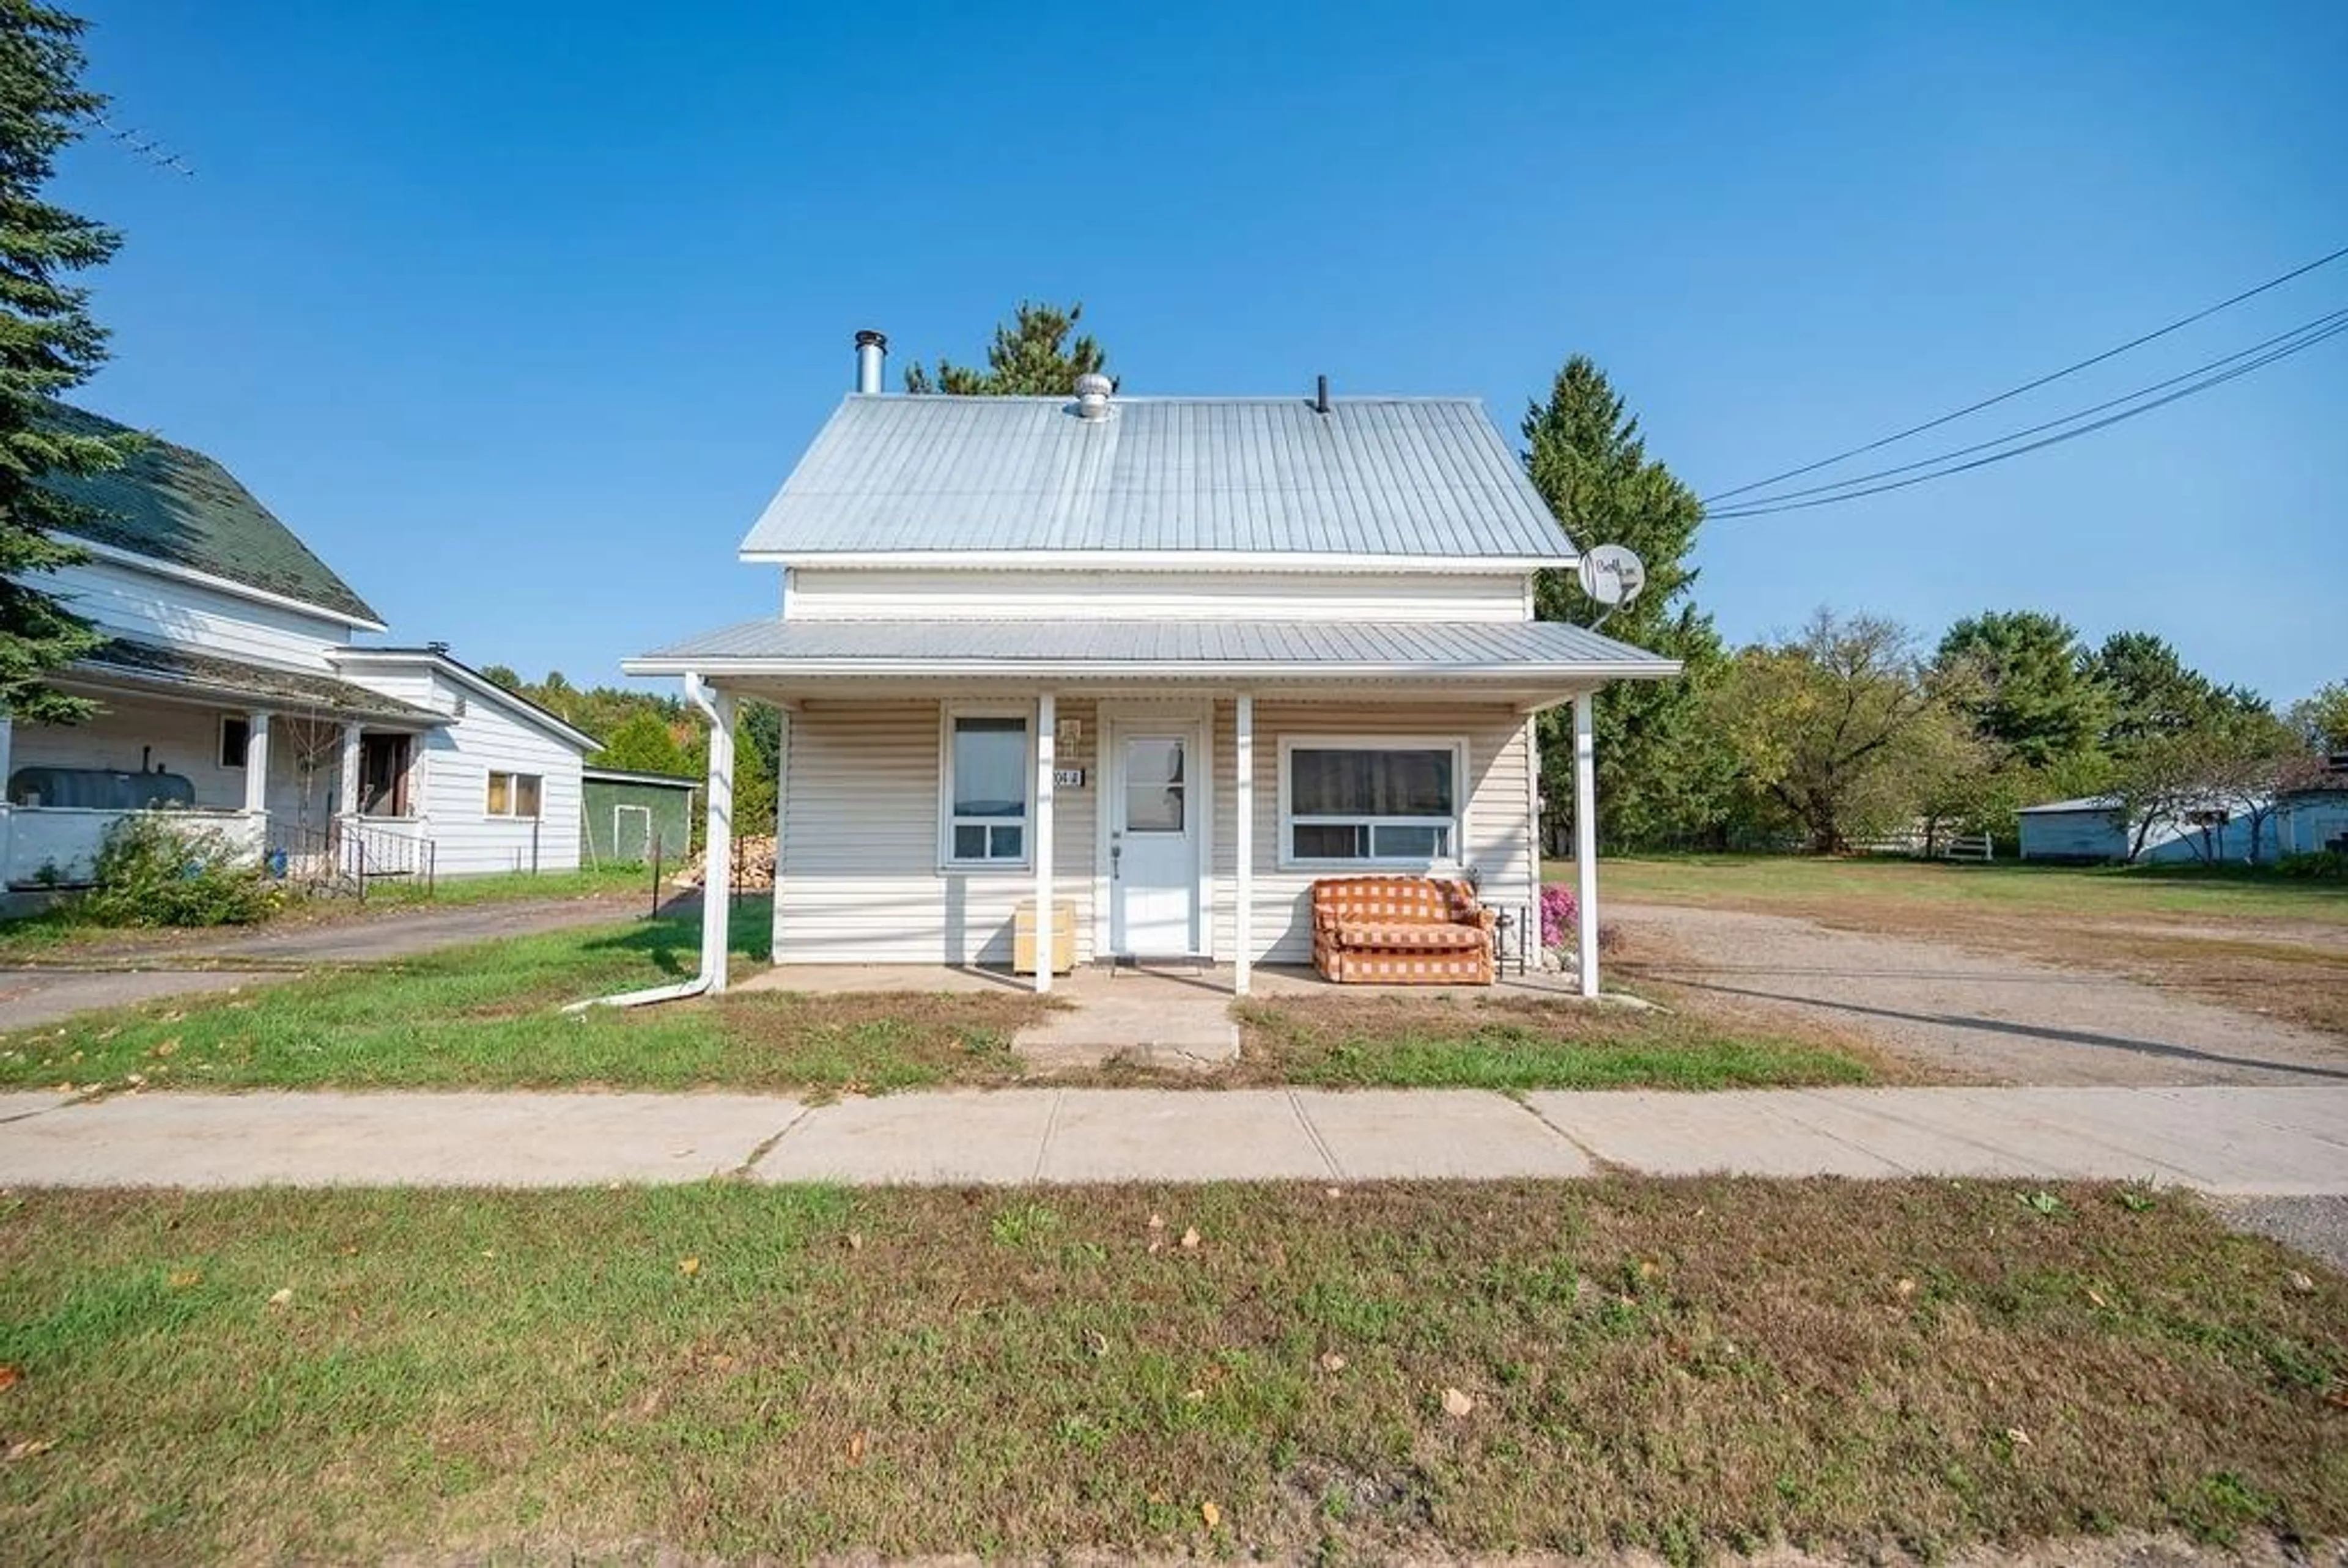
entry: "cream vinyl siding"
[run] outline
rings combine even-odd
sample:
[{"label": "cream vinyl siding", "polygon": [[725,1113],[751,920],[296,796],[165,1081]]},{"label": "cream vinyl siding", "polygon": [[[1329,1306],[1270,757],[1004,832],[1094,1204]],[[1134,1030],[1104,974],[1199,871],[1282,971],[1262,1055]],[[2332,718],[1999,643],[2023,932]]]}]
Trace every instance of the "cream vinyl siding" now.
[{"label": "cream vinyl siding", "polygon": [[961,619],[1219,620],[1430,621],[1522,621],[1531,619],[1525,573],[1375,574],[1275,572],[1018,571],[823,569],[801,566],[790,571],[785,592],[786,620]]},{"label": "cream vinyl siding", "polygon": [[[1406,866],[1366,866],[1359,870],[1280,870],[1280,757],[1282,738],[1304,736],[1425,737],[1431,744],[1464,737],[1467,744],[1467,803],[1460,861],[1478,869],[1485,901],[1526,906],[1534,897],[1534,830],[1529,813],[1530,720],[1504,706],[1258,702],[1255,708],[1254,825],[1252,942],[1258,962],[1303,964],[1311,962],[1310,886],[1314,880],[1331,876],[1408,874]],[[1225,700],[1215,704],[1213,752],[1219,772],[1215,798],[1213,927],[1215,955],[1227,961],[1236,947],[1232,904],[1237,817],[1233,792],[1227,778],[1235,743],[1235,705]]]},{"label": "cream vinyl siding", "polygon": [[[939,870],[940,702],[811,700],[788,717],[774,957],[778,963],[1007,963],[1014,908],[1035,893],[1028,870]],[[1262,702],[1256,705],[1254,942],[1259,962],[1309,963],[1309,886],[1326,871],[1279,871],[1279,742],[1291,735],[1465,738],[1468,756],[1463,861],[1478,868],[1486,899],[1526,907],[1535,895],[1529,720],[1500,704]],[[1061,698],[1057,715],[1081,723],[1081,740],[1059,750],[1058,766],[1085,768],[1086,786],[1056,791],[1055,897],[1074,907],[1078,962],[1094,958],[1097,821],[1103,784],[1097,705],[1089,699]],[[1234,703],[1219,699],[1211,715],[1212,874],[1207,926],[1216,956],[1227,962],[1233,949]],[[1123,702],[1195,702],[1182,693],[1138,692]],[[740,823],[738,832],[763,832],[765,824]]]},{"label": "cream vinyl siding", "polygon": [[327,651],[345,645],[350,629],[339,621],[257,601],[117,562],[88,560],[53,571],[40,586],[67,600],[75,611],[95,621],[103,630],[144,641],[191,648],[218,656],[310,671],[331,671]]},{"label": "cream vinyl siding", "polygon": [[[788,716],[774,956],[778,963],[1008,963],[1014,907],[1035,895],[1032,869],[940,869],[941,703],[934,701],[887,702],[816,700]],[[1082,725],[1079,743],[1059,748],[1057,766],[1086,768],[1086,786],[1056,791],[1055,897],[1074,907],[1079,963],[1092,958],[1092,869],[1097,792],[1096,707],[1088,701],[1061,700],[1056,715]],[[766,825],[743,823],[737,831],[761,833]],[[1033,722],[1033,699],[1022,704]]]}]

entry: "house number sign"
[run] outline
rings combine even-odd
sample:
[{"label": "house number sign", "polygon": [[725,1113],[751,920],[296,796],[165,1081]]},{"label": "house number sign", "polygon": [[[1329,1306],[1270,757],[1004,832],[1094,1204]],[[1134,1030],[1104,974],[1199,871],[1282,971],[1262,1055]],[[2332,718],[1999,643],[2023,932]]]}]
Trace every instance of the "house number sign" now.
[{"label": "house number sign", "polygon": [[1086,769],[1078,768],[1056,768],[1054,773],[1054,784],[1056,788],[1073,788],[1079,789],[1085,787],[1086,775]]}]

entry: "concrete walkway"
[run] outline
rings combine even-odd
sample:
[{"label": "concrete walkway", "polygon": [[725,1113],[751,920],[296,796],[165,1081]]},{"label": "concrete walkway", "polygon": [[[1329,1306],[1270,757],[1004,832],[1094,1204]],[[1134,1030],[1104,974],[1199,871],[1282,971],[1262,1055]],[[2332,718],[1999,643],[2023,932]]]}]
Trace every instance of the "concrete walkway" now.
[{"label": "concrete walkway", "polygon": [[0,1185],[421,1184],[521,1186],[692,1181],[727,1174],[762,1181],[956,1184],[1588,1176],[1607,1166],[1653,1173],[2125,1179],[2247,1196],[2348,1194],[2348,1087],[1816,1090],[1704,1093],[1542,1091],[1519,1101],[1478,1091],[1196,1091],[1034,1090],[914,1093],[809,1106],[788,1098],[724,1094],[457,1093],[137,1094],[83,1103],[43,1094],[0,1094]]}]

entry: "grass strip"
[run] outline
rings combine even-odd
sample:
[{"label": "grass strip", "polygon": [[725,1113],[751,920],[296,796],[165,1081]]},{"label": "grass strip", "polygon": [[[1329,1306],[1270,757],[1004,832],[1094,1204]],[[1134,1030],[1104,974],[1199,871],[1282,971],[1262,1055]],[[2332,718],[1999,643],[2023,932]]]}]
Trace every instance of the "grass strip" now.
[{"label": "grass strip", "polygon": [[1303,1557],[1648,1548],[1675,1562],[1767,1544],[1925,1553],[2123,1530],[2325,1537],[2348,1531],[2348,1285],[2263,1241],[2225,1234],[2191,1200],[2098,1186],[1619,1179],[1577,1184],[856,1192],[730,1185],[520,1194],[373,1192],[17,1194],[0,1220],[0,1532],[23,1560],[649,1554],[1180,1553]]}]

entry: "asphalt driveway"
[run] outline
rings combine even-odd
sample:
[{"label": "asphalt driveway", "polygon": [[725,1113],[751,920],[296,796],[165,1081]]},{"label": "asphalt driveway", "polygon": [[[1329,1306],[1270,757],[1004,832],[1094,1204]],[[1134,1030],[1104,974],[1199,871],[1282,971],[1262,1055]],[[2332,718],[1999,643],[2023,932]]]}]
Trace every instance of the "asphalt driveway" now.
[{"label": "asphalt driveway", "polygon": [[0,1028],[15,1029],[53,1022],[78,1012],[271,983],[323,965],[381,961],[479,941],[627,920],[644,912],[644,899],[631,896],[522,900],[439,909],[425,907],[285,928],[184,934],[87,953],[58,952],[36,962],[0,967]]}]

